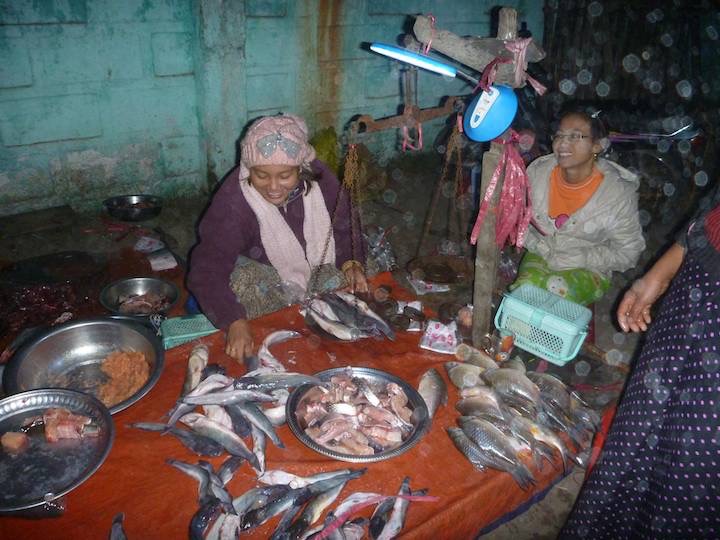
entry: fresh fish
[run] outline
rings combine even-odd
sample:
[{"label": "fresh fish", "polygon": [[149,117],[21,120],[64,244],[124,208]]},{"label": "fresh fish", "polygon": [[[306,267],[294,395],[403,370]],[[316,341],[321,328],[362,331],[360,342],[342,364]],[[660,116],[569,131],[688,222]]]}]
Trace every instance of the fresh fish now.
[{"label": "fresh fish", "polygon": [[285,371],[285,367],[270,353],[269,348],[274,345],[292,339],[300,337],[300,333],[293,330],[279,330],[271,333],[264,339],[258,351],[258,356],[261,365],[272,368],[277,371]]},{"label": "fresh fish", "polygon": [[213,498],[200,507],[192,517],[189,528],[189,536],[190,540],[204,540],[205,532],[210,522],[217,518],[223,512],[223,503],[217,499]]},{"label": "fresh fish", "polygon": [[188,413],[179,420],[187,425],[194,431],[199,434],[210,438],[222,445],[230,454],[245,458],[254,468],[259,468],[259,464],[256,457],[247,447],[241,438],[234,432],[198,413]]},{"label": "fresh fish", "polygon": [[113,520],[109,537],[109,540],[127,540],[127,537],[123,527],[124,513],[120,513],[116,514]]},{"label": "fresh fish", "polygon": [[376,540],[387,523],[393,510],[395,499],[394,497],[387,497],[378,504],[372,514],[370,519],[368,532],[371,539]]},{"label": "fresh fish", "polygon": [[240,438],[244,438],[250,435],[250,424],[238,409],[236,405],[231,404],[223,407],[230,417],[232,421],[232,429]]},{"label": "fresh fish", "polygon": [[264,472],[258,479],[259,482],[270,485],[284,484],[292,488],[304,487],[317,482],[346,475],[353,471],[350,469],[339,469],[339,470],[324,472],[306,477],[302,477],[280,470],[272,470]]},{"label": "fresh fish", "polygon": [[200,506],[204,506],[208,502],[217,498],[213,496],[212,492],[210,489],[210,477],[207,470],[201,467],[173,459],[167,459],[165,462],[198,481],[198,498]]},{"label": "fresh fish", "polygon": [[[257,390],[271,392],[277,390],[290,388],[306,384],[317,385],[324,385],[323,381],[315,376],[293,372],[272,372],[268,373],[258,374],[251,377],[240,377],[233,382],[236,389]],[[276,400],[273,397],[272,401]]]},{"label": "fresh fish", "polygon": [[199,344],[194,346],[189,356],[186,374],[182,390],[181,396],[184,396],[197,386],[201,380],[203,370],[207,366],[209,357],[209,350],[207,346],[203,344]]},{"label": "fresh fish", "polygon": [[359,377],[353,377],[351,380],[353,384],[355,384],[359,391],[368,401],[372,406],[376,407],[380,405],[380,399],[375,393],[370,386],[367,380],[363,378]]},{"label": "fresh fish", "polygon": [[475,365],[483,369],[494,369],[498,367],[498,365],[491,357],[481,350],[464,343],[462,343],[456,348],[455,357],[462,362],[469,364]]},{"label": "fresh fish", "polygon": [[504,421],[505,417],[495,393],[490,388],[486,393],[461,400],[456,403],[456,408],[462,415],[467,416],[487,417],[494,418]]},{"label": "fresh fish", "polygon": [[225,488],[223,482],[215,472],[213,466],[208,462],[200,459],[197,466],[207,472],[209,483],[208,490],[215,497],[222,501],[229,508],[232,504],[232,498]]},{"label": "fresh fish", "polygon": [[560,455],[562,461],[563,471],[567,473],[568,467],[568,461],[570,454],[566,446],[563,442],[552,430],[521,415],[516,415],[511,420],[511,430],[524,430],[529,431],[536,440],[552,448],[557,450]]},{"label": "fresh fish", "polygon": [[540,399],[540,390],[525,374],[513,369],[499,368],[483,372],[482,376],[503,399],[506,403],[513,404],[517,403],[524,407],[535,409]]},{"label": "fresh fish", "polygon": [[222,513],[215,521],[205,536],[205,540],[233,540],[237,539],[240,533],[240,528],[241,522],[240,517],[232,513]]},{"label": "fresh fish", "polygon": [[[377,537],[377,540],[389,540],[398,536],[404,525],[405,518],[410,501],[402,497],[395,497],[391,514],[385,525]],[[405,477],[398,492],[399,495],[410,495],[409,477]]]},{"label": "fresh fish", "polygon": [[333,318],[332,310],[328,304],[316,298],[311,301],[307,308],[306,313],[323,330],[332,336],[344,341],[354,341],[368,336],[356,327],[350,327],[340,322],[337,318]]},{"label": "fresh fish", "polygon": [[194,406],[183,402],[182,399],[189,397],[200,395],[218,390],[226,387],[233,382],[233,379],[221,374],[214,374],[199,382],[196,387],[180,400],[178,401],[169,414],[168,426],[172,426],[177,422],[180,417],[193,410]]},{"label": "fresh fish", "polygon": [[137,423],[129,424],[129,427],[149,431],[165,433],[169,433],[177,438],[184,446],[197,455],[215,457],[223,454],[225,450],[223,446],[211,439],[203,436],[191,431],[182,430],[175,427],[160,423],[139,422]]},{"label": "fresh fish", "polygon": [[343,300],[331,293],[322,295],[322,301],[326,302],[330,307],[337,320],[349,327],[356,328],[365,333],[372,335],[383,336],[382,332],[379,328],[376,320],[363,314],[356,308],[348,304]]},{"label": "fresh fish", "polygon": [[218,470],[217,475],[221,481],[223,485],[227,485],[232,478],[236,470],[241,466],[244,461],[244,458],[237,456],[231,456],[223,462]]},{"label": "fresh fish", "polygon": [[233,500],[232,506],[236,514],[241,517],[249,511],[264,507],[271,501],[282,496],[290,490],[287,486],[281,485],[273,485],[269,486],[263,486],[251,489]]},{"label": "fresh fish", "polygon": [[566,433],[577,447],[582,448],[588,443],[592,435],[591,431],[587,429],[583,423],[569,415],[557,405],[552,402],[543,403],[542,410],[537,417],[538,422],[554,429],[558,431]]},{"label": "fresh fish", "polygon": [[252,452],[256,456],[258,464],[256,471],[258,474],[262,474],[265,469],[265,454],[267,439],[265,433],[252,423],[251,425],[251,433],[253,444]]},{"label": "fresh fish", "polygon": [[483,368],[471,364],[449,361],[444,364],[448,376],[453,384],[459,389],[477,386],[480,380],[480,377],[483,372]]},{"label": "fresh fish", "polygon": [[203,412],[209,419],[218,423],[230,429],[233,427],[231,418],[224,408],[218,405],[203,405]]},{"label": "fresh fish", "polygon": [[446,383],[436,369],[431,368],[423,374],[420,380],[418,390],[427,406],[430,418],[433,417],[438,407],[447,403],[448,396]]},{"label": "fresh fish", "polygon": [[327,490],[316,495],[308,502],[300,516],[292,524],[287,531],[287,538],[294,540],[300,539],[310,526],[318,520],[325,509],[336,500],[345,485],[347,480],[339,483],[334,487]]},{"label": "fresh fish", "polygon": [[243,402],[235,404],[237,409],[250,423],[258,428],[279,448],[284,448],[283,444],[270,421],[263,413],[261,409],[254,403],[250,402]]},{"label": "fresh fish", "polygon": [[281,496],[270,502],[265,506],[248,512],[244,514],[242,521],[241,530],[246,531],[252,529],[261,525],[273,517],[285,511],[294,506],[301,505],[308,501],[313,495],[308,486],[303,488],[291,489]]},{"label": "fresh fish", "polygon": [[519,485],[525,489],[536,482],[532,474],[519,459],[507,437],[496,427],[491,423],[480,418],[463,416],[458,420],[463,431],[468,437],[482,452],[488,466],[510,473]]},{"label": "fresh fish", "polygon": [[564,411],[569,412],[571,408],[571,400],[570,393],[564,383],[559,379],[552,375],[545,373],[539,373],[534,371],[526,372],[527,377],[536,384],[540,391],[544,401],[548,401],[558,406]]},{"label": "fresh fish", "polygon": [[344,291],[334,291],[333,294],[350,305],[358,310],[362,314],[373,319],[379,330],[390,340],[394,340],[396,336],[394,332],[387,322],[371,309],[366,302],[352,294]]},{"label": "fresh fish", "polygon": [[252,401],[253,402],[272,402],[276,400],[272,395],[258,390],[250,390],[249,389],[232,389],[228,390],[211,392],[195,396],[185,396],[182,401],[189,405],[219,405],[223,406],[236,403]]}]

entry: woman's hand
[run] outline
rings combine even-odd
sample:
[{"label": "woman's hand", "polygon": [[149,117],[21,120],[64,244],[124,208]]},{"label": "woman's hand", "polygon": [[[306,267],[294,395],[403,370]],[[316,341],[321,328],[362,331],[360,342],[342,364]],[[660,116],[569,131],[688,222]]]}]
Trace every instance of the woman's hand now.
[{"label": "woman's hand", "polygon": [[665,253],[641,279],[637,280],[625,294],[617,310],[617,319],[623,331],[631,331],[635,332],[646,331],[651,321],[650,309],[658,298],[663,294],[678,271],[684,258],[685,251],[682,245],[675,243]]},{"label": "woman's hand", "polygon": [[230,324],[227,331],[225,353],[240,362],[244,361],[244,358],[252,355],[254,347],[252,333],[247,320],[243,319],[239,319]]},{"label": "woman's hand", "polygon": [[617,310],[617,319],[623,331],[642,332],[646,331],[652,320],[650,312],[652,307],[655,302],[667,289],[668,283],[664,283],[646,276],[634,282],[630,289],[626,292]]},{"label": "woman's hand", "polygon": [[353,293],[359,292],[360,293],[365,293],[369,292],[368,284],[362,264],[356,261],[352,260],[347,262],[343,265],[342,269],[345,279],[348,284],[348,289]]}]

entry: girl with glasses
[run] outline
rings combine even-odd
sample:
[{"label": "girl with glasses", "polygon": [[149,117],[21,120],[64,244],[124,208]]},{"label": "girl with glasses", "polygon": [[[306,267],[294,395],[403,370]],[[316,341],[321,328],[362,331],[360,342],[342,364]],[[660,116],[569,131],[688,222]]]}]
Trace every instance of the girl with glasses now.
[{"label": "girl with glasses", "polygon": [[511,289],[527,282],[586,306],[600,298],[609,290],[611,273],[634,267],[645,246],[639,219],[637,190],[640,185],[636,175],[613,162],[597,157],[607,146],[607,130],[600,119],[581,108],[571,108],[561,115],[559,125],[552,138],[553,153],[536,159],[528,167],[534,218],[526,239],[527,251],[520,264],[518,276]]}]

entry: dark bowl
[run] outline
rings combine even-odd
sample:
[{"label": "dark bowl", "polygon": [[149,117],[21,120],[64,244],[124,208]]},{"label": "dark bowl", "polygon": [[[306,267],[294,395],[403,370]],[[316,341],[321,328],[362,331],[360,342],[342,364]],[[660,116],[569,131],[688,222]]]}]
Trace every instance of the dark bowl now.
[{"label": "dark bowl", "polygon": [[103,205],[110,216],[123,221],[142,221],[158,216],[161,210],[163,202],[162,198],[156,196],[140,194],[134,195],[127,195],[112,197],[103,201]]},{"label": "dark bowl", "polygon": [[[146,317],[156,313],[165,314],[178,302],[180,294],[177,286],[170,282],[160,279],[152,277],[135,277],[118,280],[108,285],[101,291],[99,299],[103,307],[116,314],[132,316]],[[141,313],[143,312],[122,311],[120,308],[120,298],[125,297],[145,295],[145,294],[152,293],[167,299],[167,306],[163,309],[153,312]]]}]

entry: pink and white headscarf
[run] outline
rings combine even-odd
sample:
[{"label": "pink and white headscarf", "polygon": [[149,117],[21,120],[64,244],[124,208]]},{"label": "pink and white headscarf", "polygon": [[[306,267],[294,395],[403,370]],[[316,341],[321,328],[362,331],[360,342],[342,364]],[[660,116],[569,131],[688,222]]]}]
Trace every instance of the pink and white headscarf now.
[{"label": "pink and white headscarf", "polygon": [[316,154],[314,148],[308,143],[308,131],[305,121],[299,117],[292,115],[278,115],[264,117],[254,122],[241,142],[241,158],[239,176],[242,181],[250,176],[250,168],[255,166],[270,165],[290,165],[308,168],[311,161],[315,160]]}]

